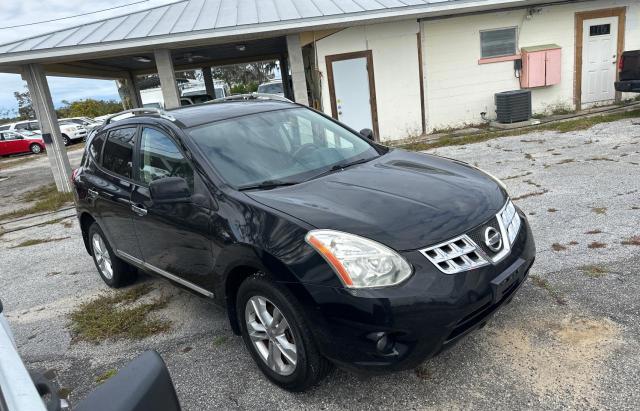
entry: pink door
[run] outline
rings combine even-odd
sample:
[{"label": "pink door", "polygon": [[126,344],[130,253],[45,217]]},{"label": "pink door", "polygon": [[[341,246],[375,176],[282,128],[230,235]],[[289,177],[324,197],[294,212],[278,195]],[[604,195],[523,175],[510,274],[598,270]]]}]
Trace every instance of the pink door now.
[{"label": "pink door", "polygon": [[528,75],[528,87],[538,87],[545,86],[546,82],[545,75],[545,67],[546,63],[545,58],[545,51],[537,51],[535,52],[527,53]]},{"label": "pink door", "polygon": [[546,80],[545,85],[552,85],[559,84],[561,79],[561,49],[551,49],[546,51]]}]

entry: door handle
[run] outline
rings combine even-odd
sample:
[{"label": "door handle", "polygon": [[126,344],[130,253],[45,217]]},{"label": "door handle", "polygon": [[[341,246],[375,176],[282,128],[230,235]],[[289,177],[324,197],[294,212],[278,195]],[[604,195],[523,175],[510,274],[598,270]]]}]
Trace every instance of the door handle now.
[{"label": "door handle", "polygon": [[133,204],[131,206],[131,210],[139,216],[143,216],[147,215],[147,211],[145,208],[137,206]]},{"label": "door handle", "polygon": [[96,199],[99,195],[99,194],[96,190],[90,189],[88,189],[87,192],[89,198],[92,199]]}]

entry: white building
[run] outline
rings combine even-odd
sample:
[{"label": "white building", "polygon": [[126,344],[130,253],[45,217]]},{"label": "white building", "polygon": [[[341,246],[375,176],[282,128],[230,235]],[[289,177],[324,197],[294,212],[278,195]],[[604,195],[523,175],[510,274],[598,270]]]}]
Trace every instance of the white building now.
[{"label": "white building", "polygon": [[[122,79],[130,84],[136,75],[159,73],[162,98],[167,108],[179,106],[180,96],[175,84],[175,70],[200,69],[208,73],[208,94],[215,91],[208,67],[239,62],[278,60],[283,72],[285,94],[299,103],[311,105],[357,129],[372,128],[379,140],[386,141],[418,135],[438,129],[476,124],[495,117],[494,93],[524,88],[531,89],[533,112],[583,108],[596,104],[607,104],[629,97],[614,92],[618,57],[623,50],[640,49],[640,0],[186,0],[0,45],[0,72],[31,73],[32,85],[44,74]],[[140,92],[132,86],[131,104],[141,105]]]}]

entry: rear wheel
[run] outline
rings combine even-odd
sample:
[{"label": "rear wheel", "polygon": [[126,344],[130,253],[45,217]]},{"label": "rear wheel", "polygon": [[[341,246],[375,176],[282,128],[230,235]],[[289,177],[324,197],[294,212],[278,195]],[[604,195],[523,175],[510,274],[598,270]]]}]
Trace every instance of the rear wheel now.
[{"label": "rear wheel", "polygon": [[31,144],[30,149],[30,151],[34,154],[38,154],[42,152],[42,149],[40,145],[33,143],[35,144]]},{"label": "rear wheel", "polygon": [[275,384],[289,391],[303,391],[318,383],[333,367],[319,352],[310,329],[303,316],[302,309],[293,296],[285,289],[260,273],[250,277],[241,284],[238,294],[236,308],[244,342],[261,371]]},{"label": "rear wheel", "polygon": [[67,135],[63,134],[62,137],[63,137],[63,141],[65,146],[69,146],[71,144],[71,140],[70,139]]},{"label": "rear wheel", "polygon": [[130,283],[134,281],[137,273],[134,267],[131,266],[116,256],[98,224],[94,222],[90,227],[88,236],[90,240],[92,255],[97,269],[104,282],[112,288],[117,288]]}]

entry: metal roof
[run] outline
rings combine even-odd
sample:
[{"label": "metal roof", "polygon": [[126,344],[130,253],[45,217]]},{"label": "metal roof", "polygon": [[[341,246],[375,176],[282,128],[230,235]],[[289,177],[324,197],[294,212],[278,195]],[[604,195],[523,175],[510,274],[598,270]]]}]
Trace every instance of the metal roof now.
[{"label": "metal roof", "polygon": [[0,45],[0,63],[23,62],[39,58],[70,56],[76,54],[168,44],[175,42],[238,36],[258,33],[292,31],[332,25],[354,24],[359,21],[368,21],[392,17],[399,18],[406,16],[422,16],[454,10],[470,10],[474,8],[494,8],[538,3],[538,1],[512,0],[183,0],[177,2],[127,14]]}]

